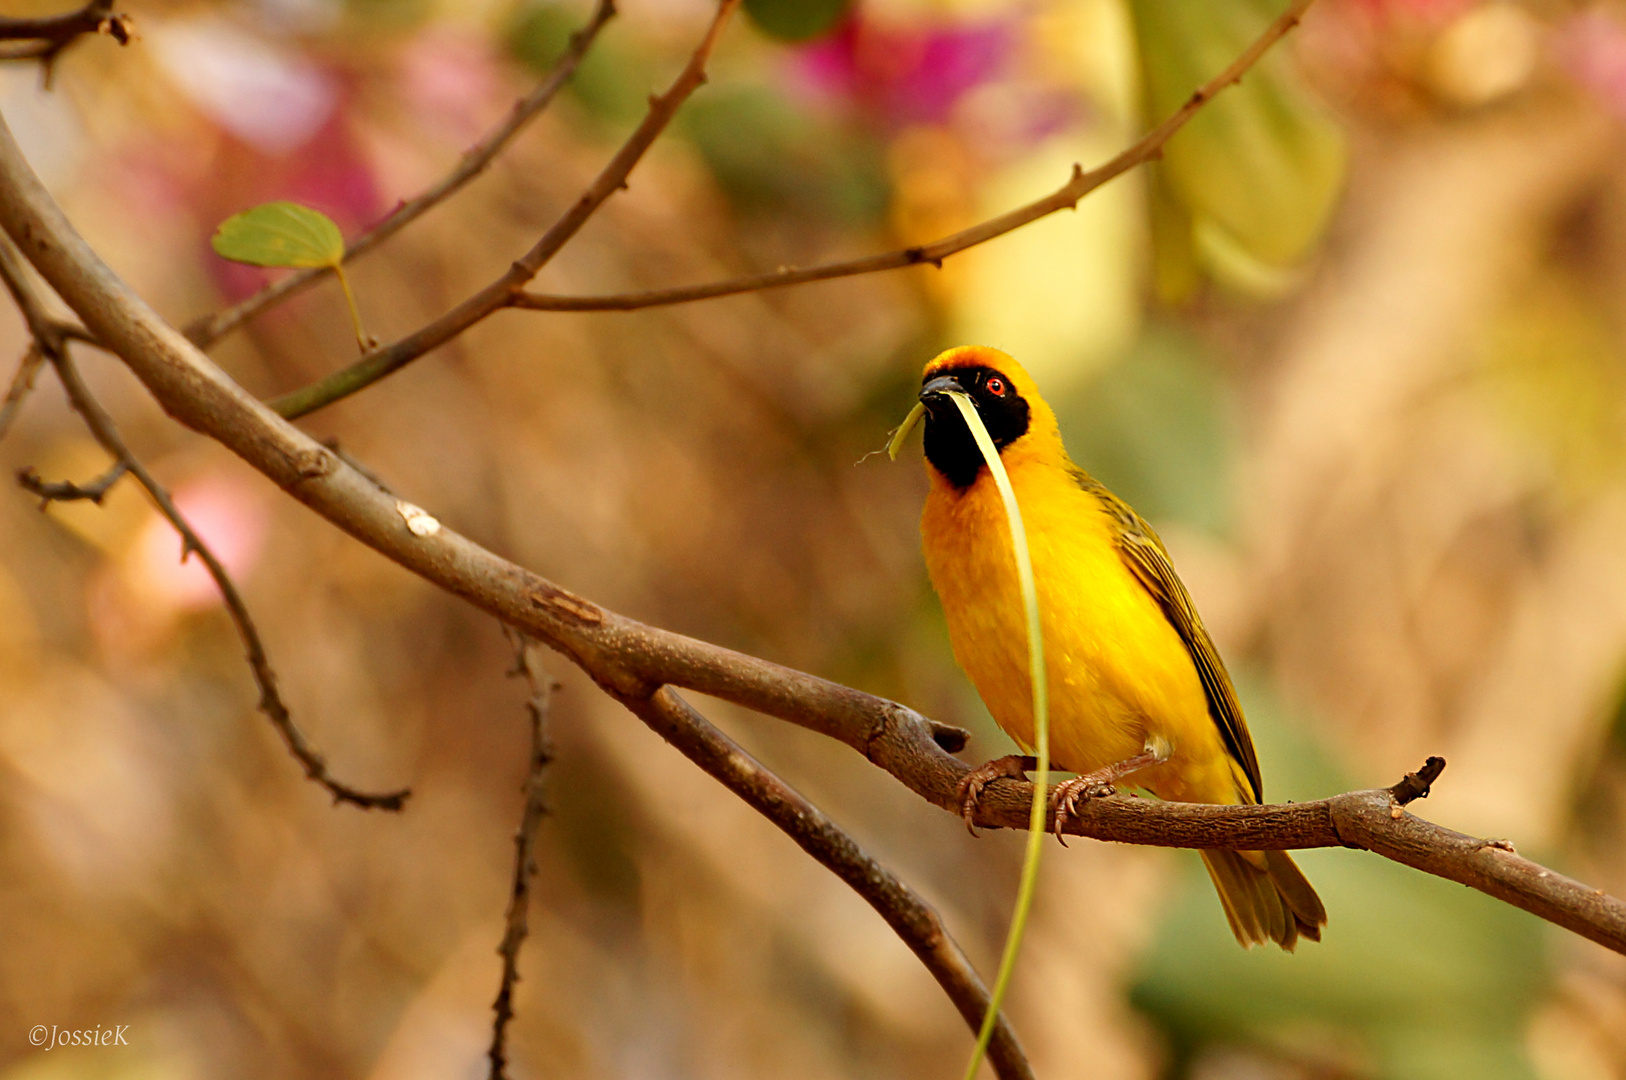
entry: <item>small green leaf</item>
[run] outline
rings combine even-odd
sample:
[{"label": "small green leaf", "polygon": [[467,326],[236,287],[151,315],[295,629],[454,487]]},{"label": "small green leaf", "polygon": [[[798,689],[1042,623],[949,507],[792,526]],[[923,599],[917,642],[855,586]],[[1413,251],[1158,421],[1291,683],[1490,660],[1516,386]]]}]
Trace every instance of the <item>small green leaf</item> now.
[{"label": "small green leaf", "polygon": [[290,201],[273,201],[237,214],[221,223],[212,239],[212,246],[219,255],[232,260],[267,267],[339,267],[345,253],[344,239],[336,224],[321,212]]}]

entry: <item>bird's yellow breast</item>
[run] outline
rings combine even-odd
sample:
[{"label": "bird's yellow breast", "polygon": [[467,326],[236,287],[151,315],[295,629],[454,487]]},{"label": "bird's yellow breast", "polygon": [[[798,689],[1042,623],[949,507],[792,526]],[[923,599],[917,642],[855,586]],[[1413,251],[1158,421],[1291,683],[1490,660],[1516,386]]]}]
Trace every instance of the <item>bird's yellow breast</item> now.
[{"label": "bird's yellow breast", "polygon": [[[1118,553],[1111,517],[1099,499],[1078,485],[1070,471],[1012,448],[1002,455],[1025,521],[1040,605],[1051,700],[1051,754],[1057,768],[1083,773],[1125,760],[1145,750],[1149,737],[1166,738],[1173,752],[1168,763],[1139,775],[1134,782],[1165,798],[1217,802],[1236,802],[1237,776],[1209,711],[1207,699],[1184,641]],[[985,470],[970,487],[960,492],[935,472],[921,522],[925,560],[945,613],[953,652],[999,725],[1027,750],[1034,744],[1025,623],[1005,514],[997,489]]]}]

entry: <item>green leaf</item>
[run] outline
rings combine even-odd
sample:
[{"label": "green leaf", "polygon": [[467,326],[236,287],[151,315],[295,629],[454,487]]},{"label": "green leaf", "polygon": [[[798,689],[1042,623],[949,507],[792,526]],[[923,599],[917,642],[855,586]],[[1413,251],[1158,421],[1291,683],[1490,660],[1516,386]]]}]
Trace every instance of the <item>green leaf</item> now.
[{"label": "green leaf", "polygon": [[[1342,187],[1347,155],[1341,130],[1307,98],[1291,78],[1279,45],[1235,85],[1205,107],[1167,144],[1154,197],[1172,204],[1161,207],[1159,266],[1162,292],[1182,289],[1180,264],[1194,253],[1208,271],[1247,291],[1269,290],[1277,279],[1272,274],[1300,262],[1322,235]],[[1192,3],[1188,0],[1132,0],[1149,119],[1156,121],[1176,111],[1199,85],[1216,75],[1257,36],[1282,7],[1280,0],[1230,0],[1224,3]],[[1165,234],[1180,221],[1178,210],[1190,219],[1189,234],[1176,238]]]},{"label": "green leaf", "polygon": [[831,30],[850,6],[852,0],[744,0],[744,10],[755,25],[768,35],[782,40],[796,42],[810,40]]},{"label": "green leaf", "polygon": [[217,254],[232,260],[267,267],[339,267],[345,254],[344,240],[336,224],[321,212],[290,201],[273,201],[237,214],[220,224],[211,241]]}]

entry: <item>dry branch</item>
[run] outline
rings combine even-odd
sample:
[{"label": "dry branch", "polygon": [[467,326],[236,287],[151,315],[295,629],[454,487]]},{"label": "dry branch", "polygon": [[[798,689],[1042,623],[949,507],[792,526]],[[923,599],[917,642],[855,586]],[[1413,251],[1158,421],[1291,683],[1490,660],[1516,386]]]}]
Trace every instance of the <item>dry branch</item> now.
[{"label": "dry branch", "polygon": [[[497,556],[445,527],[426,537],[408,531],[393,496],[246,392],[160,317],[88,247],[29,168],[5,124],[0,123],[0,223],[84,324],[125,362],[172,417],[227,447],[307,506],[382,555],[558,650],[621,700],[647,700],[665,685],[689,688],[815,730],[848,744],[931,803],[957,814],[956,786],[968,768],[938,744],[963,741],[958,730],[932,724],[908,708],[789,668],[626,619]],[[1626,904],[1493,845],[1431,824],[1399,808],[1391,791],[1354,792],[1300,805],[1226,807],[1114,797],[1088,801],[1065,831],[1104,840],[1180,847],[1260,849],[1336,846],[1360,847],[1497,897],[1626,954]],[[976,821],[986,827],[1025,827],[1030,789],[1026,783],[1000,780],[986,788]]]},{"label": "dry branch", "polygon": [[88,501],[100,506],[107,493],[129,470],[129,462],[121,459],[92,482],[81,484],[70,481],[47,481],[41,478],[32,467],[26,467],[17,474],[18,485],[41,499],[41,509],[52,502]]},{"label": "dry branch", "polygon": [[742,0],[720,0],[715,15],[682,71],[664,93],[652,96],[645,117],[589,186],[531,248],[494,281],[439,318],[398,341],[369,352],[353,364],[309,386],[276,399],[271,407],[286,418],[296,418],[357,392],[448,341],[495,312],[509,306],[516,295],[616,191],[627,188],[629,175],[648,149],[669,124],[682,104],[706,81],[705,66],[725,24]]},{"label": "dry branch", "polygon": [[513,307],[547,311],[632,311],[927,264],[940,267],[943,260],[1064,209],[1073,209],[1084,196],[1137,166],[1160,158],[1166,144],[1205,104],[1230,85],[1238,84],[1247,71],[1279,40],[1296,26],[1313,0],[1294,0],[1235,61],[1193,93],[1177,111],[1111,160],[1087,172],[1076,164],[1070,181],[1043,198],[929,244],[856,259],[803,268],[785,267],[771,272],[697,285],[599,296],[563,296],[520,292],[510,301]]},{"label": "dry branch", "polygon": [[114,458],[114,467],[89,486],[40,482],[29,469],[18,476],[21,486],[46,500],[87,498],[99,503],[109,487],[127,472],[134,476],[182,539],[182,559],[194,554],[202,561],[217,588],[246,650],[246,659],[260,692],[259,709],[268,717],[309,778],[327,790],[334,800],[364,809],[400,810],[411,791],[407,789],[378,794],[361,791],[336,779],[294,721],[277,688],[277,680],[256,625],[227,569],[182,515],[170,495],[129,448],[112,417],[84,383],[67,350],[61,325],[48,316],[10,243],[0,241],[0,277],[14,297],[34,337],[35,346],[54,368],[70,401],[102,448]]},{"label": "dry branch", "polygon": [[500,985],[492,1007],[494,1012],[492,1041],[487,1054],[490,1063],[489,1080],[506,1080],[506,1029],[513,1016],[513,991],[518,980],[518,956],[529,931],[528,919],[531,878],[536,874],[535,849],[537,832],[547,811],[543,787],[544,772],[553,759],[553,749],[547,727],[552,695],[558,686],[531,656],[534,644],[519,632],[505,626],[503,630],[515,649],[515,664],[508,674],[524,677],[530,691],[526,704],[530,735],[527,772],[523,787],[525,802],[519,827],[515,833],[515,862],[503,937],[497,951],[504,962]]},{"label": "dry branch", "polygon": [[[677,749],[781,829],[807,853],[851,887],[877,911],[933,976],[976,1035],[990,1006],[988,991],[934,909],[906,884],[867,853],[810,801],[756,760],[673,691],[665,687],[648,698],[622,698],[623,704]],[[1032,1071],[1012,1029],[1001,1012],[988,1047],[987,1056],[1001,1080],[1032,1080]]]},{"label": "dry branch", "polygon": [[[411,200],[405,201],[381,221],[346,245],[343,262],[348,263],[366,254],[480,175],[530,121],[546,108],[574,74],[602,28],[616,14],[614,0],[599,0],[587,23],[571,37],[568,46],[544,78],[530,94],[516,102],[507,119],[464,153],[451,172]],[[333,272],[330,267],[313,267],[294,272],[228,308],[188,324],[184,333],[203,349],[268,308],[304,290]]]},{"label": "dry branch", "polygon": [[38,372],[45,362],[43,354],[37,345],[32,344],[26,349],[0,406],[0,439],[4,438],[21,407],[23,401],[32,390]]},{"label": "dry branch", "polygon": [[[272,402],[272,407],[286,418],[298,418],[365,388],[409,363],[503,307],[559,311],[635,310],[927,264],[940,266],[943,260],[1061,210],[1073,208],[1088,193],[1139,165],[1160,157],[1167,142],[1207,103],[1227,87],[1237,83],[1272,46],[1296,26],[1313,0],[1294,0],[1251,45],[1218,75],[1194,91],[1182,107],[1109,162],[1087,172],[1075,165],[1070,181],[1048,196],[930,244],[857,259],[805,268],[785,268],[768,273],[693,286],[595,297],[565,297],[528,293],[523,288],[541,264],[521,279],[513,270],[439,319],[406,338],[371,353],[346,368]],[[670,117],[656,121],[658,107],[678,89],[676,83],[668,95],[653,100],[650,113],[629,146],[650,126],[656,134]],[[703,80],[704,52],[699,50],[686,73]],[[718,24],[701,48],[708,51]]]},{"label": "dry branch", "polygon": [[40,61],[45,81],[49,85],[56,61],[65,50],[87,34],[103,33],[122,45],[127,44],[133,36],[128,16],[113,12],[113,0],[89,0],[82,8],[58,15],[43,17],[0,17],[0,42],[6,43],[0,50],[0,61]]}]

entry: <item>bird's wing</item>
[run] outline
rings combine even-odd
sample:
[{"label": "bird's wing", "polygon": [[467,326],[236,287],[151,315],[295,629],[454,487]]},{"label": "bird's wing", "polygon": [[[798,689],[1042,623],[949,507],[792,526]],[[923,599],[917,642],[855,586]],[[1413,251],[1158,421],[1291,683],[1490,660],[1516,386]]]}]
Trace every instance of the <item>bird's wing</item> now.
[{"label": "bird's wing", "polygon": [[1185,645],[1197,671],[1208,700],[1210,712],[1232,757],[1242,766],[1257,801],[1263,802],[1261,777],[1253,744],[1234,688],[1221,659],[1163,545],[1154,531],[1134,510],[1082,470],[1076,474],[1078,484],[1099,499],[1114,520],[1116,545],[1126,564],[1157,602]]}]

